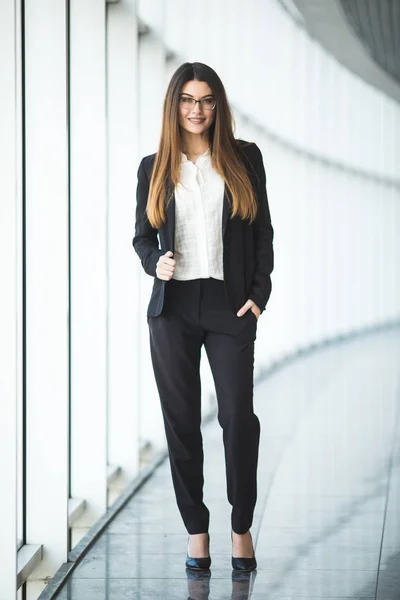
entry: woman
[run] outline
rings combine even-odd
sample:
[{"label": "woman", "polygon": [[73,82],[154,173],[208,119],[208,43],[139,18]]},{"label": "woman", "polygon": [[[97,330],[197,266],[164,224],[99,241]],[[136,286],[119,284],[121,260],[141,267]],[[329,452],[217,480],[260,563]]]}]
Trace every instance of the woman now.
[{"label": "woman", "polygon": [[218,405],[218,419],[223,431],[228,499],[232,507],[232,565],[234,569],[248,571],[257,567],[250,530],[256,501],[257,471],[260,425],[253,409],[253,370],[257,320],[267,304],[271,291],[271,273],[273,269],[273,234],[265,184],[265,174],[261,152],[255,144],[235,139],[233,133],[233,120],[223,84],[214,70],[201,62],[182,64],[171,77],[164,102],[162,129],[158,152],[142,158],[138,171],[136,222],[133,244],[146,273],[155,278],[147,313],[152,362],[162,408],[173,483],[178,507],[189,535],[186,563],[187,568],[208,569],[211,563],[209,551],[209,511],[203,501],[203,452],[201,430],[201,385],[199,373],[201,348],[204,343],[215,383]]}]

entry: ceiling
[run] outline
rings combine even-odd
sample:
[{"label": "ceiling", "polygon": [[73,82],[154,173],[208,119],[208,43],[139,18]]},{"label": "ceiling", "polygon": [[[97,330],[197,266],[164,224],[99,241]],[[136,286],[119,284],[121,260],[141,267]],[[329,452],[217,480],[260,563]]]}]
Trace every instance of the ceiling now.
[{"label": "ceiling", "polygon": [[400,103],[400,0],[281,0],[282,5],[288,8],[288,1],[295,10],[292,15],[322,46],[340,62],[363,79]]},{"label": "ceiling", "polygon": [[388,73],[400,83],[400,0],[340,0],[349,24],[370,53],[371,57]]}]

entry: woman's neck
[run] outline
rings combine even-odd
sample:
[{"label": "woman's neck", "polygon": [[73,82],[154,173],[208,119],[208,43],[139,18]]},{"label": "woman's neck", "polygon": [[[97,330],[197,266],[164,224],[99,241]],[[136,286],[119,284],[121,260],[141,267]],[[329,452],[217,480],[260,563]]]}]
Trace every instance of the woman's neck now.
[{"label": "woman's neck", "polygon": [[208,136],[203,137],[197,134],[190,134],[184,131],[182,138],[182,152],[189,157],[197,157],[204,153],[208,149],[209,145],[209,141]]}]

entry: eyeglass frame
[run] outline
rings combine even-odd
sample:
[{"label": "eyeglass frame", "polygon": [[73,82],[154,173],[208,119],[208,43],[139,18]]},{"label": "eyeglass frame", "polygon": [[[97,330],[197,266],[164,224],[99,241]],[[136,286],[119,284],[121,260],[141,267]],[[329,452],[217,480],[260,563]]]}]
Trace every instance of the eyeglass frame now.
[{"label": "eyeglass frame", "polygon": [[196,100],[195,98],[187,96],[179,96],[179,103],[181,106],[181,99],[185,98],[195,103],[190,107],[188,107],[188,110],[192,110],[196,105],[198,102],[201,106],[202,110],[206,110],[204,111],[210,110],[210,111],[215,109],[217,102],[216,98],[214,96],[213,99],[215,103],[213,107],[211,108],[205,108],[201,102],[209,98],[213,95],[209,95],[204,97],[199,100]]}]

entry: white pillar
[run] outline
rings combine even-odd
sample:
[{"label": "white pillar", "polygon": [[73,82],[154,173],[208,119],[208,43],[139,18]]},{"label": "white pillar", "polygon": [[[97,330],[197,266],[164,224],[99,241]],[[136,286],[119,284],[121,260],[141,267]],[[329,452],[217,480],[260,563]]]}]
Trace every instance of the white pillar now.
[{"label": "white pillar", "polygon": [[136,198],[138,151],[138,33],[134,2],[127,2],[107,5],[107,106],[108,160],[108,354],[108,391],[109,395],[108,418],[108,460],[111,465],[119,465],[122,469],[122,480],[125,484],[137,474],[139,457],[138,453],[139,421],[139,370],[140,350],[137,333],[144,316],[140,314],[139,280],[141,265],[132,247]]},{"label": "white pillar", "polygon": [[27,587],[27,599],[34,599],[44,587],[44,578],[52,576],[67,558],[68,552],[69,427],[68,387],[69,316],[68,285],[68,159],[67,120],[67,16],[65,0],[38,0],[26,3],[25,73],[26,111],[26,446],[26,544],[42,544],[46,549],[42,562],[29,577]]},{"label": "white pillar", "polygon": [[71,496],[86,499],[86,511],[73,526],[73,546],[88,529],[105,513],[107,505],[107,479],[106,475],[107,437],[106,421],[107,413],[107,326],[108,308],[107,285],[107,181],[106,142],[106,4],[97,0],[70,0],[70,95],[71,227]]},{"label": "white pillar", "polygon": [[17,321],[20,317],[17,312],[17,245],[18,241],[17,198],[16,121],[16,80],[17,76],[16,37],[16,9],[14,0],[5,0],[0,5],[0,88],[2,92],[0,96],[0,183],[0,277],[2,288],[0,303],[0,391],[2,407],[2,415],[0,421],[0,469],[2,480],[2,491],[0,499],[0,509],[3,516],[1,529],[0,558],[0,598],[7,598],[11,599],[16,597],[16,555],[17,525],[17,353],[19,349],[17,334]]},{"label": "white pillar", "polygon": [[[159,42],[150,32],[140,37],[139,50],[139,114],[140,118],[139,135],[139,158],[157,151],[161,131],[162,105],[166,89],[164,85],[165,54],[164,49]],[[140,296],[141,300],[140,313],[140,328],[137,333],[137,342],[140,348],[140,434],[141,442],[151,442],[154,446],[159,448],[165,446],[165,437],[159,398],[155,382],[150,356],[148,326],[146,320],[147,306],[150,298],[153,279],[142,271],[140,275]],[[140,261],[136,255],[135,260]]]}]

